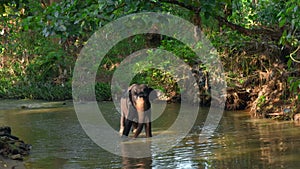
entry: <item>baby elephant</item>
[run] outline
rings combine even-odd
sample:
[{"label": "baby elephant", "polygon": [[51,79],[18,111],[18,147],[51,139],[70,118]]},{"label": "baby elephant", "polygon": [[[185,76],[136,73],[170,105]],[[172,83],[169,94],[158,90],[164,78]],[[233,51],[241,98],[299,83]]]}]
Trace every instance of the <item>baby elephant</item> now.
[{"label": "baby elephant", "polygon": [[130,86],[121,99],[121,110],[120,131],[120,135],[123,135],[128,136],[132,126],[133,127],[134,137],[134,138],[138,137],[142,130],[145,125],[146,138],[147,137],[152,137],[151,126],[151,104],[149,98],[150,93],[154,90],[146,85],[144,84],[134,84]]}]

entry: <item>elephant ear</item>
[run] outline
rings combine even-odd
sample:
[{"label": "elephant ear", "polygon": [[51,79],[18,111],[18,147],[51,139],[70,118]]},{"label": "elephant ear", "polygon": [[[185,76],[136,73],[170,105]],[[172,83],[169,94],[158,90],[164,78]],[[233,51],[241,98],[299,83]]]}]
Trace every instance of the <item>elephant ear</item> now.
[{"label": "elephant ear", "polygon": [[131,91],[132,88],[138,84],[132,84],[132,85],[128,87],[127,91]]},{"label": "elephant ear", "polygon": [[133,85],[129,86],[127,90],[124,90],[122,97],[123,98],[131,97],[131,89],[137,84],[131,84]]},{"label": "elephant ear", "polygon": [[129,87],[128,87],[127,91],[125,93],[125,97],[129,97],[130,103],[133,104],[132,96],[132,92],[131,91],[133,87],[137,85],[138,84],[133,84]]}]

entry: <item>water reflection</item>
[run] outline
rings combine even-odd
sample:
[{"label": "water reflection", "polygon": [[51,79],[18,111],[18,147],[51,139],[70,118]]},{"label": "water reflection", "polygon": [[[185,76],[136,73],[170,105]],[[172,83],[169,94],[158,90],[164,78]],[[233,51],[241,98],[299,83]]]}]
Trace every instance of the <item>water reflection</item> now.
[{"label": "water reflection", "polygon": [[[300,136],[300,132],[299,127],[290,122],[275,122],[271,120],[255,119],[251,119],[246,112],[225,112],[220,124],[213,136],[207,139],[205,143],[199,140],[199,134],[206,118],[207,109],[201,109],[196,123],[190,133],[181,141],[170,150],[158,153],[157,149],[161,148],[158,143],[163,143],[168,144],[168,136],[173,133],[162,134],[174,121],[177,115],[178,105],[168,105],[167,110],[153,122],[153,134],[157,136],[161,133],[160,142],[154,140],[155,138],[148,139],[142,138],[123,142],[120,146],[123,154],[130,154],[133,149],[138,151],[143,150],[136,153],[149,153],[149,158],[134,158],[120,157],[112,154],[98,147],[83,131],[78,121],[71,104],[63,107],[31,109],[10,109],[14,106],[14,102],[0,103],[0,124],[11,126],[14,134],[33,145],[32,154],[26,159],[25,164],[28,169],[51,169],[55,168],[72,169],[117,168],[218,168],[299,168],[300,164]],[[106,115],[106,120],[118,131],[119,116],[112,103],[102,103],[103,111]]]}]

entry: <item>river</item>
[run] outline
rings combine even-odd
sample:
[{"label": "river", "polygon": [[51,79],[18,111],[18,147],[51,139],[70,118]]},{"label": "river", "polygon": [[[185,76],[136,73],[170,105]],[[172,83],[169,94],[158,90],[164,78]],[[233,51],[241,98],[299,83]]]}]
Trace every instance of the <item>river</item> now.
[{"label": "river", "polygon": [[[72,102],[51,102],[20,100],[0,100],[0,125],[9,125],[12,129],[12,134],[17,136],[26,142],[32,144],[32,149],[31,153],[24,161],[24,166],[29,169],[71,169],[144,168],[166,169],[183,168],[256,168],[285,168],[294,169],[299,168],[300,164],[300,127],[292,122],[283,122],[266,119],[252,119],[247,111],[225,111],[217,129],[211,137],[204,142],[199,140],[199,134],[204,123],[208,109],[206,108],[200,108],[198,117],[191,131],[181,141],[166,152],[158,153],[152,153],[149,157],[141,158],[133,158],[121,157],[108,152],[92,141],[83,130],[78,120],[72,104]],[[172,125],[177,116],[178,110],[180,106],[177,104],[168,104],[163,114],[154,121],[152,126],[153,130],[153,136],[160,134],[165,130]],[[117,130],[119,123],[119,116],[112,102],[100,102],[101,111],[111,126]],[[160,105],[153,105],[154,111],[160,109]],[[155,146],[150,145],[150,153],[154,151]],[[142,136],[137,141],[145,142],[145,138]]]}]

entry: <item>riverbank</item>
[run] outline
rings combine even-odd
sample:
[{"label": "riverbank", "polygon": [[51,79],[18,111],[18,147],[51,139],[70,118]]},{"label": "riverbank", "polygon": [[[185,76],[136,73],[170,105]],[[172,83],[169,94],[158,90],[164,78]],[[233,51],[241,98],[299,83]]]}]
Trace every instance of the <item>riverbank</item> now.
[{"label": "riverbank", "polygon": [[8,158],[2,157],[4,156],[0,156],[0,168],[3,169],[26,169],[23,162],[22,161],[12,160]]},{"label": "riverbank", "polygon": [[68,105],[72,104],[72,100],[58,101],[52,101],[40,100],[22,99],[0,99],[0,110],[20,109],[29,109],[48,108],[54,108]]}]

